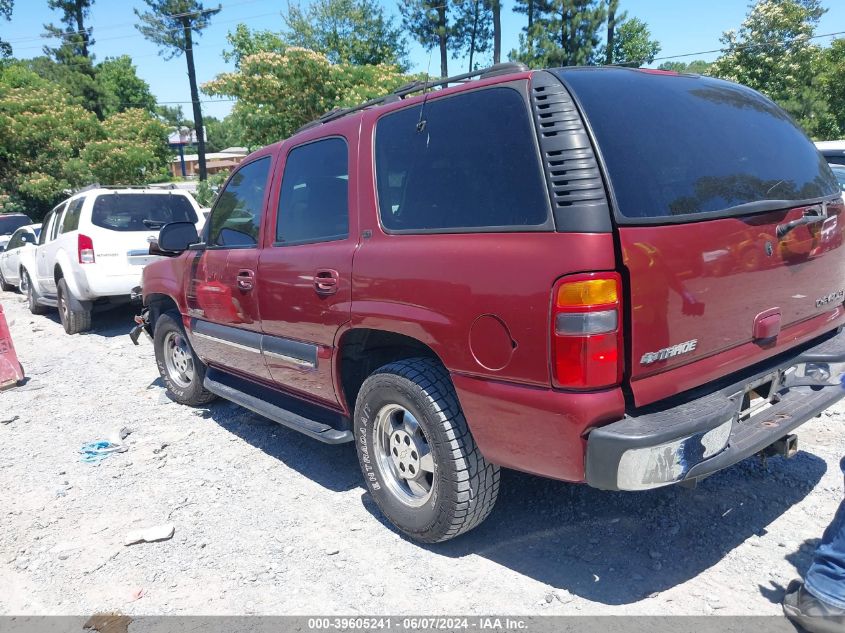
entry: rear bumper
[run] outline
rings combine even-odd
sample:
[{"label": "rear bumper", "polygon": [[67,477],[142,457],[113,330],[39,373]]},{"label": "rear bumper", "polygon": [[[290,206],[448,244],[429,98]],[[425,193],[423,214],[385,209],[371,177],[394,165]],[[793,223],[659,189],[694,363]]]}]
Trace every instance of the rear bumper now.
[{"label": "rear bumper", "polygon": [[78,289],[77,296],[82,300],[95,300],[102,297],[121,296],[129,297],[133,291],[141,282],[141,270],[129,274],[113,275],[104,274],[102,264],[100,267],[87,269],[83,266],[79,267],[74,276]]},{"label": "rear bumper", "polygon": [[[777,357],[751,377],[700,397],[657,410],[653,409],[592,430],[587,437],[586,482],[597,488],[613,490],[642,490],[700,478],[731,465],[767,447],[845,396],[845,330],[821,343],[787,358]],[[771,406],[741,420],[740,415],[744,395],[749,385],[772,378],[775,396]]]}]

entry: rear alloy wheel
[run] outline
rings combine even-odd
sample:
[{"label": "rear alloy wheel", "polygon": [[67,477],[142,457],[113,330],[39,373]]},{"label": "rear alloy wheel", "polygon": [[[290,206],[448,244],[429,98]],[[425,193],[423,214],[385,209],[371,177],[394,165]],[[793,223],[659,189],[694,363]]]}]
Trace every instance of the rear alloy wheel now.
[{"label": "rear alloy wheel", "polygon": [[24,270],[22,274],[21,281],[22,290],[25,288],[28,304],[30,312],[35,315],[42,315],[47,313],[48,308],[38,303],[38,295],[34,287],[28,272]]},{"label": "rear alloy wheel", "polygon": [[159,316],[155,323],[154,336],[154,348],[157,365],[163,382],[175,401],[188,406],[198,406],[214,400],[216,396],[203,388],[206,367],[193,351],[181,324],[181,316],[176,312],[169,312]]},{"label": "rear alloy wheel", "polygon": [[89,330],[91,327],[91,311],[80,307],[74,308],[80,304],[72,295],[64,278],[60,278],[57,284],[57,301],[59,314],[62,325],[67,334],[75,334]]},{"label": "rear alloy wheel", "polygon": [[448,373],[440,363],[431,358],[415,358],[387,364],[365,379],[358,395],[355,410],[355,435],[359,460],[369,492],[385,516],[400,530],[412,539],[427,543],[441,542],[455,537],[477,526],[489,515],[497,498],[499,483],[499,468],[484,459],[474,441],[460,407]]}]

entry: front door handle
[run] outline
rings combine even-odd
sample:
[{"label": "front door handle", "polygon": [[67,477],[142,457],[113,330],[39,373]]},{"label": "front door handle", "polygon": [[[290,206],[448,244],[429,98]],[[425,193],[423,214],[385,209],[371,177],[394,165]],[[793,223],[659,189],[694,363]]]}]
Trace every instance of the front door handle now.
[{"label": "front door handle", "polygon": [[254,271],[249,269],[242,269],[238,271],[237,280],[237,286],[239,290],[246,292],[252,291],[254,287],[255,275]]},{"label": "front door handle", "polygon": [[336,294],[338,287],[339,273],[335,270],[331,269],[319,269],[314,276],[314,288],[318,295],[327,295]]}]

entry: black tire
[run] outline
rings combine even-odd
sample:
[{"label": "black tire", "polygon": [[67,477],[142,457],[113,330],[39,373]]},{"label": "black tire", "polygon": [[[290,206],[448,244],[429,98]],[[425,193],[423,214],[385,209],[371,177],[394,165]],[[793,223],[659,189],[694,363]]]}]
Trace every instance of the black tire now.
[{"label": "black tire", "polygon": [[37,292],[34,288],[30,277],[27,271],[23,270],[21,280],[25,282],[29,311],[34,315],[43,315],[48,312],[49,308],[41,305],[37,303],[38,296]]},{"label": "black tire", "polygon": [[[498,494],[500,472],[498,467],[486,461],[474,442],[447,371],[438,361],[427,358],[414,358],[388,364],[377,370],[364,381],[356,401],[354,427],[358,457],[369,492],[385,516],[404,534],[418,542],[435,543],[451,539],[476,527],[490,514]],[[403,500],[402,475],[389,465],[398,463],[388,453],[395,453],[392,431],[389,440],[379,441],[386,423],[378,421],[398,406],[399,410],[386,416],[411,414],[422,430],[422,435],[402,453],[417,459],[416,449],[433,457],[429,496],[414,501],[422,505],[413,507]],[[419,477],[425,469],[420,459],[416,464]],[[425,489],[426,481],[421,479],[417,488]],[[416,472],[410,464],[405,474]],[[399,418],[391,418],[390,424],[398,423]],[[402,425],[392,427],[400,434]],[[383,447],[386,441],[389,449],[386,454]],[[405,470],[403,463],[396,467]]]},{"label": "black tire", "polygon": [[[167,389],[173,397],[176,402],[190,406],[199,406],[210,402],[217,397],[203,388],[203,382],[207,368],[196,355],[190,345],[181,322],[181,317],[178,312],[172,311],[161,314],[155,322],[154,337],[154,348],[157,366]],[[189,380],[182,380],[176,373],[172,363],[167,360],[167,355],[170,351],[169,347],[173,340],[181,340],[184,344],[184,360],[190,360],[193,374]]]},{"label": "black tire", "polygon": [[57,299],[59,316],[63,327],[66,333],[71,335],[90,330],[92,322],[91,310],[79,309],[74,309],[74,305],[79,303],[72,295],[64,278],[60,278],[57,284]]},{"label": "black tire", "polygon": [[9,292],[15,290],[15,286],[7,282],[0,268],[0,290]]}]

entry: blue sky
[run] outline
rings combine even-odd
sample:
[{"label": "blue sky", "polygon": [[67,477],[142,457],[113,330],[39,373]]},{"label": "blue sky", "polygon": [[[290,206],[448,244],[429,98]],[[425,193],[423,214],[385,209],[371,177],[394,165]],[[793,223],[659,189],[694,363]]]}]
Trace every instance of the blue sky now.
[{"label": "blue sky", "polygon": [[[187,115],[190,111],[186,66],[183,56],[167,61],[158,55],[156,47],[145,40],[133,26],[136,20],[132,7],[146,7],[142,0],[95,0],[89,24],[93,27],[95,43],[92,49],[97,60],[128,53],[135,62],[140,76],[147,81],[159,102],[181,102]],[[719,37],[724,30],[738,28],[749,6],[745,0],[622,0],[621,5],[629,14],[645,20],[662,47],[660,58],[719,48]],[[203,34],[196,49],[196,66],[201,83],[231,68],[222,59],[221,52],[227,47],[226,36],[240,22],[253,28],[279,30],[283,26],[281,14],[288,6],[287,0],[220,0],[224,10],[212,18],[211,25]],[[31,57],[41,54],[42,45],[54,43],[41,37],[44,23],[58,21],[58,13],[48,9],[46,0],[16,0],[11,22],[0,22],[0,37],[12,43],[16,57]],[[520,29],[524,26],[525,16],[511,12],[512,0],[503,0],[503,54],[517,46]],[[827,0],[824,4],[829,10],[822,21],[818,34],[845,30],[845,1]],[[430,55],[418,45],[411,44],[411,60],[414,71],[426,71]],[[231,110],[231,102],[214,102],[207,96],[203,108],[206,114],[222,117]],[[466,60],[450,60],[450,73],[455,74],[466,69]],[[396,1],[388,0],[382,3],[391,14],[398,15]],[[440,68],[436,51],[431,60],[431,68],[434,73]],[[206,0],[206,6],[215,6],[215,0]],[[707,60],[716,55],[701,55]]]}]

